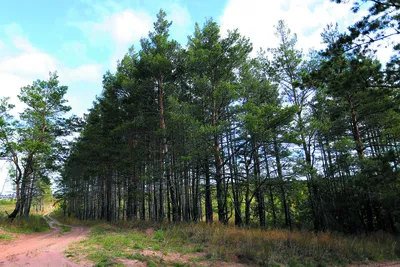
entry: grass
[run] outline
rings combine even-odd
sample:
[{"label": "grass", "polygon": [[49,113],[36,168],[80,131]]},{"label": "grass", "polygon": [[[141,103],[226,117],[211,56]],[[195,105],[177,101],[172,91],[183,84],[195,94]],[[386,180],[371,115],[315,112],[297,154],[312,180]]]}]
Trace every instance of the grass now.
[{"label": "grass", "polygon": [[380,233],[368,236],[345,236],[340,234],[324,233],[316,234],[304,231],[300,232],[293,232],[282,230],[273,230],[267,231],[243,229],[232,227],[226,227],[218,225],[213,226],[201,224],[176,227],[171,227],[166,229],[166,239],[170,240],[179,239],[186,243],[202,244],[207,252],[213,254],[220,259],[225,259],[229,258],[229,254],[234,255],[243,263],[262,265],[281,264],[289,266],[298,266],[335,265],[348,264],[354,262],[395,260],[400,258],[400,248],[397,238],[386,234]]},{"label": "grass", "polygon": [[[128,255],[127,258],[130,259],[137,260],[142,262],[146,262],[147,266],[155,267],[159,265],[154,261],[154,259],[152,257],[143,255],[140,253],[134,253],[136,254]],[[162,265],[163,261],[159,259],[158,259],[159,263],[161,263]]]},{"label": "grass", "polygon": [[46,221],[42,216],[38,215],[31,215],[27,218],[23,217],[18,217],[16,218],[12,221],[7,218],[7,216],[1,215],[0,216],[0,229],[1,229],[7,232],[16,233],[26,233],[43,232],[51,229],[50,228],[50,227]]},{"label": "grass", "polygon": [[67,232],[70,232],[72,228],[71,226],[63,225],[61,225],[61,229],[60,234],[63,234]]},{"label": "grass", "polygon": [[51,213],[51,217],[53,218],[62,224],[66,225],[77,226],[95,226],[95,225],[103,223],[103,221],[83,221],[76,218],[73,214],[70,216],[64,216],[62,211],[61,209],[57,209]]},{"label": "grass", "polygon": [[0,242],[3,241],[9,241],[13,239],[13,236],[11,234],[5,233],[0,233]]},{"label": "grass", "polygon": [[14,200],[1,199],[0,202],[0,214],[5,214],[6,210],[9,214],[10,213],[14,210],[16,201]]},{"label": "grass", "polygon": [[[203,224],[188,224],[153,226],[146,231],[148,225],[142,226],[136,224],[134,228],[123,225],[102,224],[98,223],[93,227],[89,238],[73,245],[68,251],[68,255],[81,255],[96,263],[108,261],[115,262],[119,259],[132,259],[146,262],[148,266],[186,266],[191,263],[201,264],[201,262],[236,261],[246,264],[264,266],[320,266],[345,265],[353,263],[363,263],[389,261],[395,261],[400,259],[400,253],[399,238],[388,234],[378,233],[367,236],[346,236],[341,234],[327,233],[315,233],[304,231],[292,232],[284,230],[272,230],[268,231],[254,230],[223,226],[218,224],[211,225]],[[178,254],[178,260],[171,258],[171,254]]]},{"label": "grass", "polygon": [[[35,214],[36,215],[31,215],[27,218],[23,217],[16,217],[13,221],[9,220],[5,212],[12,212],[15,206],[15,201],[9,200],[0,200],[0,230],[5,232],[18,233],[26,233],[43,232],[49,230],[50,228],[45,219],[43,219],[41,215]],[[6,238],[1,238],[0,234],[0,240],[11,240]]]}]

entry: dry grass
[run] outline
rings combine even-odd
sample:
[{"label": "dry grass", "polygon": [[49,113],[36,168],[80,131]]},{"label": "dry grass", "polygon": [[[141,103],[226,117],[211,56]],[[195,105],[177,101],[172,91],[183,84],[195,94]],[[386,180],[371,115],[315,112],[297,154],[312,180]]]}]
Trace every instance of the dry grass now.
[{"label": "dry grass", "polygon": [[64,216],[62,210],[58,209],[57,209],[50,214],[52,218],[53,218],[62,224],[72,226],[95,226],[95,225],[104,223],[104,221],[85,221],[77,219],[74,215],[69,216]]},{"label": "dry grass", "polygon": [[[128,259],[137,253],[142,253],[150,251],[163,255],[180,254],[181,264],[195,263],[200,267],[203,263],[213,261],[217,266],[224,262],[228,265],[239,262],[246,265],[275,266],[344,266],[350,264],[365,264],[373,262],[395,261],[400,259],[400,248],[397,237],[383,233],[377,233],[367,236],[349,236],[332,233],[315,233],[304,231],[271,230],[267,231],[252,229],[245,229],[217,224],[209,225],[203,223],[195,224],[162,225],[130,223],[122,223],[112,225],[97,222],[89,238],[77,244],[70,251],[71,255],[81,255],[97,263],[106,260],[118,262],[118,259]],[[156,266],[175,266],[170,261],[160,261],[160,257],[151,258]]]},{"label": "dry grass", "polygon": [[14,210],[15,206],[15,201],[7,200],[0,200],[0,213],[1,215],[5,215],[6,214],[5,212],[11,213]]},{"label": "dry grass", "polygon": [[272,230],[268,231],[243,229],[242,228],[228,227],[220,225],[193,224],[191,225],[179,225],[179,227],[172,226],[164,230],[166,239],[180,239],[185,242],[201,244],[205,246],[210,253],[214,253],[217,258],[224,259],[228,259],[232,254],[238,257],[241,262],[246,263],[260,265],[267,265],[282,264],[290,266],[303,266],[307,265],[311,266],[322,265],[345,265],[354,262],[363,262],[396,260],[400,258],[400,247],[398,243],[398,238],[384,233],[378,233],[368,236],[345,236],[341,234],[323,233],[316,234],[311,232],[304,231],[298,232],[292,232],[284,230]]}]

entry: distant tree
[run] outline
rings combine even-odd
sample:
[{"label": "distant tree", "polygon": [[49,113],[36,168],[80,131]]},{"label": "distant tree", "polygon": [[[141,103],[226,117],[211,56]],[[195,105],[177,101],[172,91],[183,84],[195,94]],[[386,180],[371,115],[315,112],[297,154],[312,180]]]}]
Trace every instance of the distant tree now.
[{"label": "distant tree", "polygon": [[20,121],[7,122],[11,117],[6,113],[7,107],[11,107],[4,101],[1,104],[2,117],[0,138],[5,147],[3,153],[8,156],[15,166],[17,170],[17,174],[15,178],[16,190],[16,206],[14,210],[8,217],[15,218],[18,214],[28,216],[30,211],[30,206],[34,191],[34,185],[37,177],[36,173],[43,167],[46,160],[52,157],[52,154],[59,152],[51,149],[56,145],[58,141],[57,137],[61,136],[67,132],[65,128],[67,119],[61,117],[72,108],[66,105],[67,101],[64,97],[68,87],[59,85],[58,77],[56,73],[50,73],[49,80],[45,81],[41,80],[36,80],[33,84],[21,88],[21,92],[18,96],[19,100],[27,106],[20,115]]}]

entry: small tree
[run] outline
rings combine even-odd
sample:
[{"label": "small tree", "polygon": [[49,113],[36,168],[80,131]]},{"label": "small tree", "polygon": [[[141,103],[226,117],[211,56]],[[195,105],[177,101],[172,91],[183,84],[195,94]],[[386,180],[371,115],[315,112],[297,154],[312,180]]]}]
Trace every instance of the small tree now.
[{"label": "small tree", "polygon": [[2,144],[2,154],[7,157],[12,161],[16,169],[16,176],[14,182],[16,186],[16,206],[13,212],[9,214],[9,218],[14,219],[18,214],[28,216],[30,211],[30,205],[35,192],[34,186],[37,181],[36,178],[41,176],[34,175],[42,168],[45,168],[49,159],[52,159],[54,155],[57,151],[51,148],[57,146],[58,138],[64,134],[67,126],[67,120],[61,117],[72,108],[66,105],[67,101],[64,97],[67,91],[68,87],[59,85],[58,76],[56,73],[51,73],[48,81],[38,80],[31,85],[22,87],[18,99],[27,106],[20,115],[20,121],[14,120],[9,112],[13,105],[8,104],[6,99],[2,99],[0,107],[1,116],[0,125],[0,141]]}]

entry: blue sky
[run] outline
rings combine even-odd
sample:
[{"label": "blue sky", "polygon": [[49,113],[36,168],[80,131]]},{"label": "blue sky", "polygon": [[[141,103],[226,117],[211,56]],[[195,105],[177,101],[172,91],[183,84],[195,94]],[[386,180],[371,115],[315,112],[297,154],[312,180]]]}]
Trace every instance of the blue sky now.
[{"label": "blue sky", "polygon": [[139,39],[147,34],[160,7],[166,11],[170,20],[174,21],[171,30],[171,37],[185,45],[188,35],[192,33],[195,21],[203,25],[206,18],[212,17],[219,22],[224,33],[229,29],[238,28],[242,34],[248,36],[254,44],[256,51],[260,47],[266,48],[276,46],[273,27],[279,19],[285,19],[293,30],[299,37],[299,47],[306,49],[313,47],[320,48],[319,35],[326,23],[338,21],[344,27],[354,21],[355,17],[349,10],[349,6],[335,4],[327,0],[305,0],[299,1],[291,0],[275,1],[253,0],[145,0],[118,1],[114,0],[62,0],[58,1],[42,0],[5,1],[0,11],[0,78],[3,82],[0,88],[0,97],[9,96],[15,104],[19,88],[39,78],[44,80],[50,71],[58,70],[61,82],[69,86],[68,98],[75,114],[82,115],[91,105],[95,96],[101,92],[101,76],[108,70],[114,71],[118,60],[126,53],[129,46],[133,44],[137,47]]},{"label": "blue sky", "polygon": [[[90,23],[101,23],[109,17],[120,14],[126,11],[133,11],[134,15],[143,14],[140,18],[150,19],[150,24],[154,19],[156,14],[161,7],[171,15],[176,16],[175,12],[181,12],[186,26],[185,31],[181,31],[183,25],[177,25],[181,28],[173,26],[172,32],[179,41],[186,42],[186,35],[192,28],[194,21],[203,21],[206,16],[217,17],[225,5],[225,1],[191,1],[173,2],[149,0],[145,1],[140,0],[134,1],[97,1],[85,0],[59,1],[41,0],[35,1],[27,0],[25,1],[10,1],[3,3],[0,13],[0,23],[2,32],[0,38],[7,42],[8,36],[4,32],[10,24],[16,24],[17,28],[9,35],[20,34],[34,45],[54,56],[72,67],[76,67],[82,64],[104,62],[108,60],[108,55],[113,48],[111,39],[106,36],[96,36],[95,30],[89,28]],[[79,49],[78,56],[74,53]],[[188,14],[189,10],[195,11]],[[130,22],[128,17],[125,21]]]},{"label": "blue sky", "polygon": [[[310,48],[321,48],[320,33],[327,23],[338,22],[342,30],[360,18],[362,13],[354,15],[350,11],[350,5],[338,5],[328,0],[285,0],[277,1],[255,0],[135,0],[128,1],[119,0],[21,0],[17,1],[3,1],[0,13],[0,97],[10,97],[12,102],[17,105],[16,112],[23,108],[17,104],[16,97],[21,87],[32,83],[33,79],[47,79],[49,71],[58,71],[61,83],[70,87],[66,97],[70,102],[74,114],[81,115],[89,108],[97,95],[102,91],[102,75],[108,70],[114,71],[118,60],[127,52],[129,46],[133,44],[138,48],[138,41],[150,31],[157,12],[161,8],[166,11],[170,20],[174,21],[171,30],[171,37],[185,45],[188,35],[192,33],[195,21],[202,25],[206,18],[213,17],[221,26],[222,32],[236,28],[244,35],[250,38],[256,50],[260,47],[264,48],[275,47],[277,42],[274,33],[274,26],[279,19],[285,19],[292,31],[298,34],[298,44],[305,52]],[[5,175],[0,169],[0,187]],[[381,56],[386,60],[389,54],[384,52]]]},{"label": "blue sky", "polygon": [[161,7],[168,13],[169,19],[174,21],[171,31],[173,38],[184,44],[196,21],[202,23],[206,17],[218,17],[226,5],[226,1],[197,0],[185,1],[158,1],[154,0],[114,1],[77,0],[67,1],[59,1],[41,0],[35,1],[28,0],[24,1],[8,1],[3,3],[0,12],[0,79],[6,81],[0,88],[0,96],[10,96],[14,104],[20,87],[30,83],[34,80],[46,78],[49,71],[58,70],[61,82],[69,86],[68,97],[75,113],[81,115],[90,107],[93,100],[101,91],[101,76],[108,70],[114,70],[117,62],[127,51],[128,47],[133,44],[137,47],[139,39],[147,34],[150,29],[157,13]]}]

